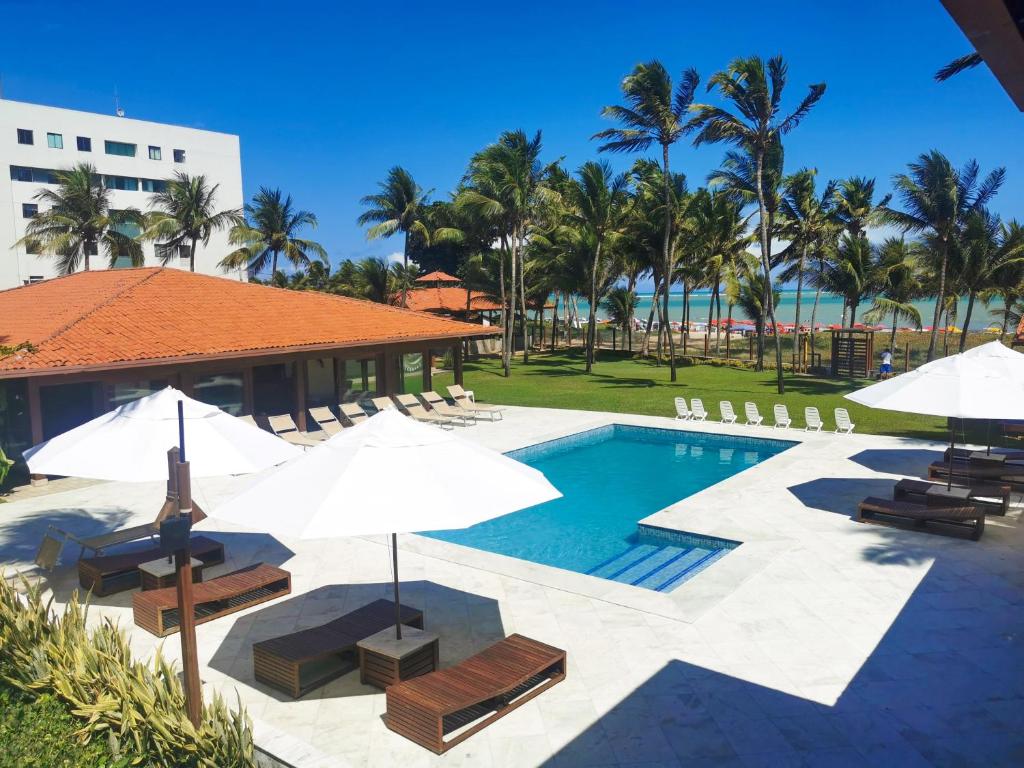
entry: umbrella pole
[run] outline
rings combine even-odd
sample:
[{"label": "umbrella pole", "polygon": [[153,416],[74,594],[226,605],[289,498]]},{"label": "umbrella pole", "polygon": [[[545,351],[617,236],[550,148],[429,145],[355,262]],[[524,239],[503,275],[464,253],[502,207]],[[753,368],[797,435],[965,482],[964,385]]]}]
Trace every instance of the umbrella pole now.
[{"label": "umbrella pole", "polygon": [[986,450],[987,455],[991,455],[991,419],[987,419],[986,423],[987,452]]},{"label": "umbrella pole", "polygon": [[953,418],[949,418],[950,430],[950,443],[948,467],[947,480],[947,490],[951,490],[954,458],[955,458],[954,451],[955,431]]},{"label": "umbrella pole", "polygon": [[[176,578],[184,689],[187,716],[194,727],[200,727],[202,708],[201,683],[198,666],[198,656],[195,623],[193,584],[189,541],[186,537],[185,548],[175,551]],[[192,513],[190,471],[185,452],[183,408],[183,402],[178,401],[179,436],[179,460],[177,466],[177,499],[179,515],[188,518],[191,525]]]},{"label": "umbrella pole", "polygon": [[398,568],[397,533],[391,533],[392,545],[394,601],[395,606],[396,630],[396,639],[402,640],[400,594]]}]

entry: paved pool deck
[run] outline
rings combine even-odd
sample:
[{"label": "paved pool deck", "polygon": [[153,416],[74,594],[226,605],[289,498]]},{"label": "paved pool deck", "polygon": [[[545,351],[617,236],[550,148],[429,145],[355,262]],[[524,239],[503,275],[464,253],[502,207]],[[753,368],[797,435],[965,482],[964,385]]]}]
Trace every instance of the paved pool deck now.
[{"label": "paved pool deck", "polygon": [[[451,664],[514,631],[567,650],[568,679],[439,758],[383,727],[384,696],[349,674],[294,702],[253,681],[251,643],[328,620],[390,592],[390,568],[383,537],[325,541],[280,540],[207,519],[196,528],[226,543],[228,562],[206,572],[208,577],[260,560],[282,566],[293,574],[293,594],[197,628],[202,675],[207,690],[240,697],[254,720],[257,743],[297,768],[332,766],[663,766],[1024,765],[1024,541],[1018,504],[1006,518],[990,518],[981,542],[855,523],[850,518],[859,498],[889,494],[897,477],[917,477],[945,446],[910,439],[681,422],[666,418],[538,408],[508,408],[505,420],[460,429],[458,433],[502,452],[613,422],[798,441],[799,445],[644,519],[655,525],[741,541],[741,546],[669,594],[661,594],[413,535],[399,537],[403,600],[425,610],[427,628],[441,635],[441,665]],[[55,482],[50,492],[29,492],[0,507],[0,565],[27,569],[47,522],[83,534],[151,520],[163,498],[162,484],[76,483],[65,491]],[[143,657],[161,643],[167,657],[179,658],[178,636],[159,640],[132,625],[130,592],[95,601],[90,620],[109,615],[131,632],[132,646]],[[195,497],[209,510],[252,481],[241,477],[195,480]],[[73,563],[78,548],[68,547],[63,564],[45,580],[60,603],[77,584]]]}]

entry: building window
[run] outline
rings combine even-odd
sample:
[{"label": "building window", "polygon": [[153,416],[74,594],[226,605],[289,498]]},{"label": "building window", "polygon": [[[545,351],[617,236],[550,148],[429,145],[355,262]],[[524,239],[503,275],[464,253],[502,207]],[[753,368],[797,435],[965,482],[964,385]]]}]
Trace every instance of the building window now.
[{"label": "building window", "polygon": [[166,182],[167,181],[144,178],[140,179],[142,191],[146,192],[155,193],[165,192],[166,188]]},{"label": "building window", "polygon": [[149,159],[154,160],[161,160],[162,158],[161,148],[158,146],[149,145],[148,149],[148,153]]},{"label": "building window", "polygon": [[185,154],[185,150],[181,149],[173,149],[173,158],[175,163],[183,163],[186,161]]},{"label": "building window", "polygon": [[49,148],[63,149],[63,141],[62,134],[47,132],[47,144]]},{"label": "building window", "polygon": [[92,148],[91,142],[91,138],[88,137],[78,136],[76,142],[77,140],[77,150],[84,152],[91,152]]},{"label": "building window", "polygon": [[231,415],[241,415],[243,411],[243,376],[241,372],[230,372],[213,375],[200,376],[196,378],[193,387],[193,397],[201,402],[217,406]]},{"label": "building window", "polygon": [[40,275],[30,275],[27,281],[24,283],[29,284],[41,282],[44,280],[44,277]]},{"label": "building window", "polygon": [[109,155],[113,155],[131,157],[136,157],[137,144],[105,140],[105,153]]},{"label": "building window", "polygon": [[129,191],[139,191],[139,179],[132,177],[128,177],[104,175],[104,185],[107,189]]},{"label": "building window", "polygon": [[34,145],[33,131],[28,129],[17,129],[17,138],[19,144],[28,145]]},{"label": "building window", "polygon": [[23,218],[31,218],[35,216],[38,212],[38,205],[34,203],[22,203],[22,212]]},{"label": "building window", "polygon": [[156,256],[163,264],[175,258],[184,260],[188,260],[189,256],[189,246],[181,245],[175,245],[163,243],[157,243],[155,246],[155,252]]},{"label": "building window", "polygon": [[11,165],[10,168],[10,178],[15,181],[32,182],[48,184],[58,184],[56,172],[50,169],[43,169]]},{"label": "building window", "polygon": [[27,240],[24,242],[26,254],[33,255],[39,255],[41,252],[41,247],[39,241],[35,240]]}]

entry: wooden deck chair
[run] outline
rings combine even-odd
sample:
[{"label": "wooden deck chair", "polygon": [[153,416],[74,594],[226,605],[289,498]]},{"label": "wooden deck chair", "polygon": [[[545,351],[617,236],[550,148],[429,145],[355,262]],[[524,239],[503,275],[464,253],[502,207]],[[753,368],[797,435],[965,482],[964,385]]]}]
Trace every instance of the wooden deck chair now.
[{"label": "wooden deck chair", "polygon": [[676,419],[686,421],[691,419],[692,415],[689,410],[687,405],[686,398],[681,397],[674,398],[676,413]]},{"label": "wooden deck chair", "polygon": [[269,426],[274,434],[288,442],[303,447],[309,447],[317,445],[320,440],[307,436],[301,432],[290,414],[283,414],[268,417]]},{"label": "wooden deck chair", "polygon": [[773,428],[780,428],[787,429],[791,426],[792,421],[789,415],[786,405],[782,404],[775,404],[773,408],[774,422]]},{"label": "wooden deck chair", "polygon": [[755,403],[747,401],[744,405],[746,420],[746,425],[751,426],[760,426],[763,421],[763,417],[761,416]]},{"label": "wooden deck chair", "polygon": [[[342,427],[354,426],[370,418],[364,409],[355,402],[344,403],[339,404],[339,410],[344,420],[341,422]],[[344,424],[346,419],[350,424]]]},{"label": "wooden deck chair", "polygon": [[843,408],[835,408],[836,431],[835,429],[836,434],[842,433],[851,434],[854,430],[855,424],[851,422],[847,409]]},{"label": "wooden deck chair", "polygon": [[371,398],[371,402],[378,412],[388,409],[395,409],[396,407],[395,403],[390,396],[379,396],[377,397]]},{"label": "wooden deck chair", "polygon": [[490,420],[503,419],[503,408],[492,405],[480,404],[470,399],[461,385],[451,385],[446,388],[453,400],[455,405],[471,412],[478,416],[487,415]]},{"label": "wooden deck chair", "polygon": [[36,566],[47,572],[52,572],[59,560],[62,549],[67,540],[66,538],[58,538],[48,529],[44,535],[34,559]]},{"label": "wooden deck chair", "polygon": [[700,398],[691,398],[691,408],[690,408],[693,420],[702,422],[707,420],[708,414]]},{"label": "wooden deck chair", "polygon": [[476,415],[467,410],[448,404],[446,400],[437,393],[433,391],[420,392],[420,398],[424,401],[435,411],[442,416],[454,419],[462,420],[466,424],[472,424],[476,422]]},{"label": "wooden deck chair", "polygon": [[434,424],[446,429],[452,429],[455,421],[452,419],[433,412],[428,412],[416,397],[412,394],[396,395],[396,400],[401,411],[417,421]]},{"label": "wooden deck chair", "polygon": [[823,424],[817,407],[805,407],[805,431],[809,431],[820,432],[823,426]]},{"label": "wooden deck chair", "polygon": [[320,428],[328,437],[338,433],[342,430],[340,423],[329,408],[325,406],[308,408],[309,413]]},{"label": "wooden deck chair", "polygon": [[737,416],[730,401],[722,400],[720,403],[721,423],[726,424],[735,424],[737,421]]}]

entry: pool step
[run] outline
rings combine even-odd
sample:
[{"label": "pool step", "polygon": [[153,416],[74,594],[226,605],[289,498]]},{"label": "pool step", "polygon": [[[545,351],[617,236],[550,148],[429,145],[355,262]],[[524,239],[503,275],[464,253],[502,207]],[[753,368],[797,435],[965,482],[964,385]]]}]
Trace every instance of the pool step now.
[{"label": "pool step", "polygon": [[614,557],[607,560],[589,571],[590,575],[657,591],[669,591],[725,553],[721,550],[711,550],[698,547],[684,547],[665,545],[638,544],[630,547]]}]

